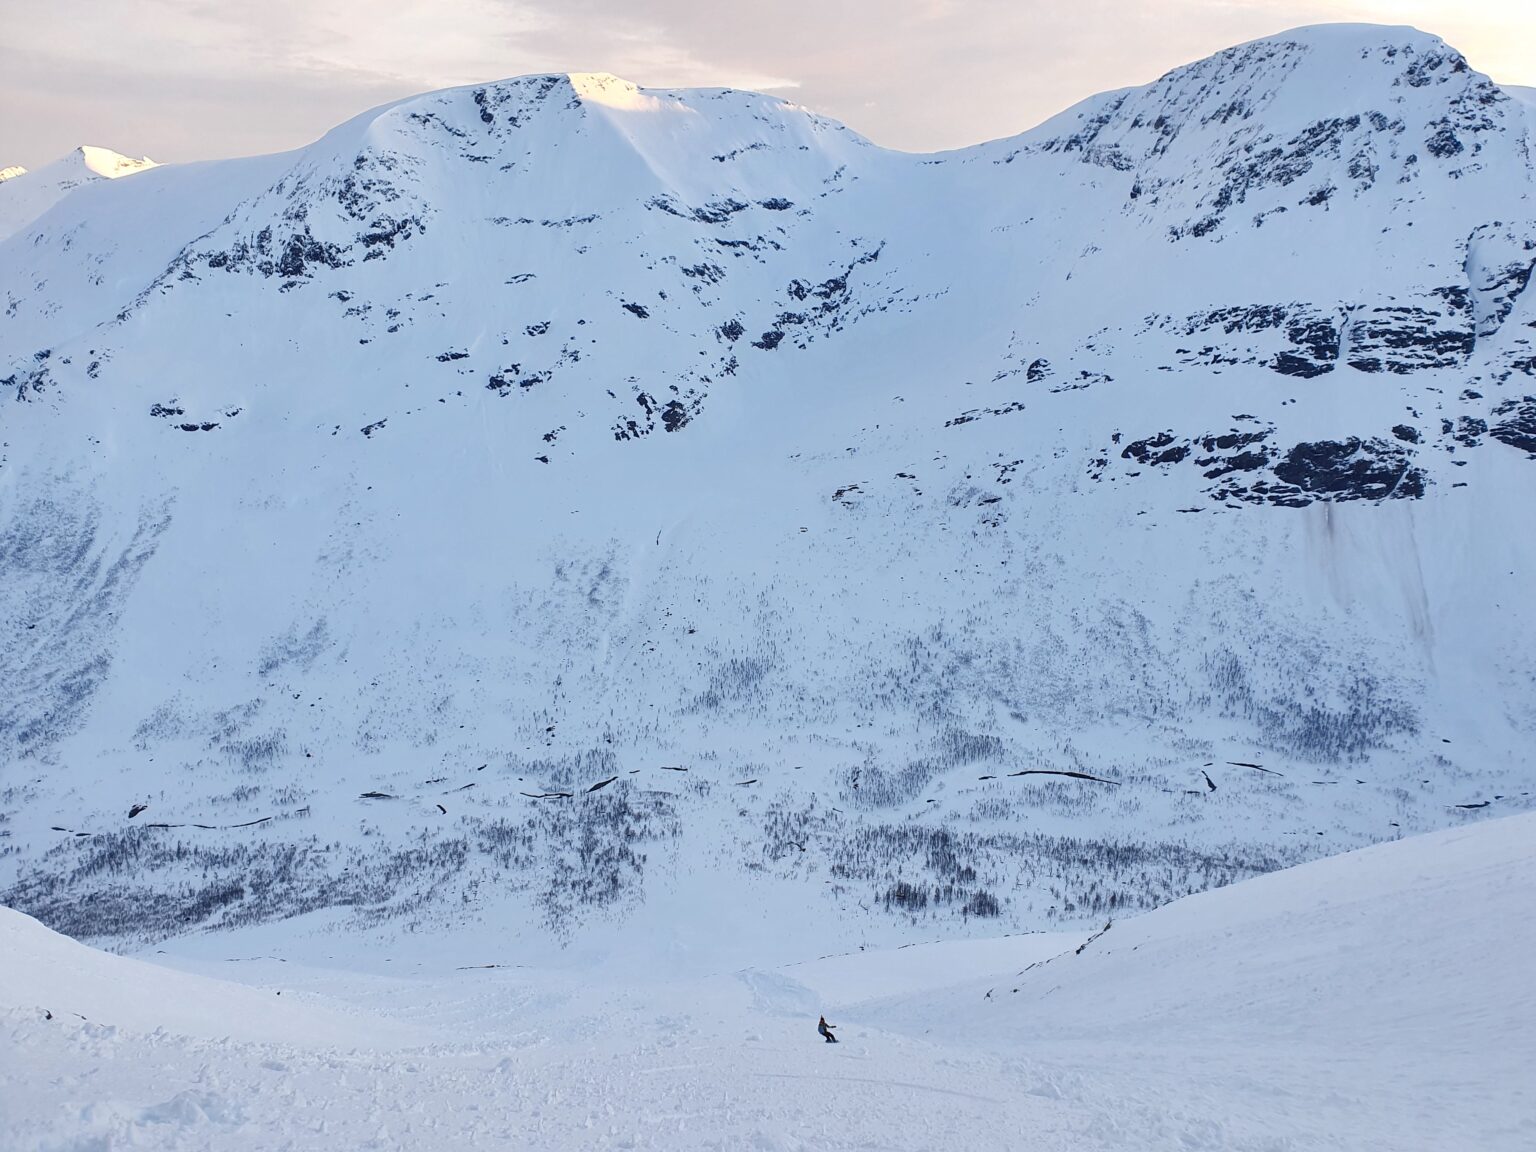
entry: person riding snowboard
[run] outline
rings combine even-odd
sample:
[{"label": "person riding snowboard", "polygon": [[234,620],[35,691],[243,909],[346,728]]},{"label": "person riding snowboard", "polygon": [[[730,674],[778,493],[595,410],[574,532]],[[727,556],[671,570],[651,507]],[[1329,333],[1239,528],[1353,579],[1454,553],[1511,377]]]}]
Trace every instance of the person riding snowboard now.
[{"label": "person riding snowboard", "polygon": [[818,1031],[825,1039],[826,1043],[838,1043],[837,1039],[833,1034],[833,1029],[837,1026],[829,1025],[823,1016],[821,1016],[818,1025]]}]

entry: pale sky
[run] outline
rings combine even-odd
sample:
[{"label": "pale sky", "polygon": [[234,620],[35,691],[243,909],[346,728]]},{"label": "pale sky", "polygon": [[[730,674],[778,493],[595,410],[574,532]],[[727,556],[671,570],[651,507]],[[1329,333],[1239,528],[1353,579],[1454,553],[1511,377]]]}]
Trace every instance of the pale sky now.
[{"label": "pale sky", "polygon": [[712,0],[0,0],[0,167],[16,162],[34,168],[85,142],[169,162],[277,151],[300,146],[368,107],[417,92],[544,71],[608,71],[649,86],[725,85],[769,90],[842,121],[882,145],[925,152],[1018,133],[1094,92],[1148,82],[1171,68],[1233,44],[1303,24],[1342,20],[1411,25],[1441,36],[1501,83],[1536,85],[1536,0]]}]

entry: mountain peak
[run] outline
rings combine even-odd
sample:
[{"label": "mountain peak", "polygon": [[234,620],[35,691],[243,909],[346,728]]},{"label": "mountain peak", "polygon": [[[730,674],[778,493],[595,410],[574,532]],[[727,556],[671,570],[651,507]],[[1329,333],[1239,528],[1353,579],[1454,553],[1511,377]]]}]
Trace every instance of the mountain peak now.
[{"label": "mountain peak", "polygon": [[1161,216],[1172,239],[1225,234],[1232,219],[1249,223],[1300,207],[1318,207],[1338,196],[1390,195],[1404,187],[1449,189],[1490,163],[1484,144],[1506,137],[1513,101],[1440,38],[1409,27],[1325,24],[1302,27],[1242,44],[1174,69],[1149,85],[1096,96],[1019,138],[1025,150],[1056,154],[1123,174],[1127,210],[1144,219]]},{"label": "mountain peak", "polygon": [[81,185],[104,179],[116,179],[158,166],[147,157],[133,159],[112,150],[96,146],[82,145],[66,155],[41,168],[31,171],[19,166],[0,170],[0,186],[4,191],[4,198],[0,202],[0,241],[27,227],[72,190]]},{"label": "mountain peak", "polygon": [[604,72],[572,72],[565,75],[576,95],[586,100],[624,107],[635,107],[646,99],[638,86],[613,74]]},{"label": "mountain peak", "polygon": [[66,163],[83,167],[93,175],[109,179],[113,179],[159,166],[156,162],[146,156],[136,159],[129,157],[110,149],[89,145],[80,145],[64,159]]},{"label": "mountain peak", "polygon": [[1441,37],[1409,25],[1395,25],[1344,21],[1301,25],[1236,45],[1225,51],[1240,51],[1254,43],[1277,42],[1297,43],[1312,47],[1374,48],[1386,45],[1411,46],[1427,49],[1451,50]]}]

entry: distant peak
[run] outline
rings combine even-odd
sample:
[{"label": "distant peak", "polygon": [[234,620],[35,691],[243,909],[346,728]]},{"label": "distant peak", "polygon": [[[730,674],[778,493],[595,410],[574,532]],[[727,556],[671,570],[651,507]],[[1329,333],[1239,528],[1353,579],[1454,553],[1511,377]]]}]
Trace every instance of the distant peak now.
[{"label": "distant peak", "polygon": [[81,145],[68,158],[97,176],[112,179],[159,166],[148,157],[134,159],[112,150],[95,146]]},{"label": "distant peak", "polygon": [[25,174],[27,170],[25,167],[17,165],[0,169],[0,183]]}]

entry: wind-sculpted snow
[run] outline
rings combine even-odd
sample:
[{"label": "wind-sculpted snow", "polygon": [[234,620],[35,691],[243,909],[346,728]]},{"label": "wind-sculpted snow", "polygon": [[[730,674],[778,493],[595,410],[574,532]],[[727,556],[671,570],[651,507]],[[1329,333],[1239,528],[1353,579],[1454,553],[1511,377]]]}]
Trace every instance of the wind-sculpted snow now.
[{"label": "wind-sculpted snow", "polygon": [[935,925],[1027,929],[1156,903],[1319,854],[1530,804],[1536,627],[1528,602],[1536,447],[1531,114],[1434,38],[1403,29],[1331,26],[1241,46],[1139,88],[1094,99],[1017,138],[930,157],[890,153],[803,109],[751,92],[642,90],[608,75],[535,76],[421,96],[372,111],[287,155],[143,171],[74,188],[0,246],[0,598],[8,608],[0,730],[0,898],[77,935],[148,942],[195,929],[515,937],[522,948],[593,948],[695,909],[776,941],[900,942]]}]

